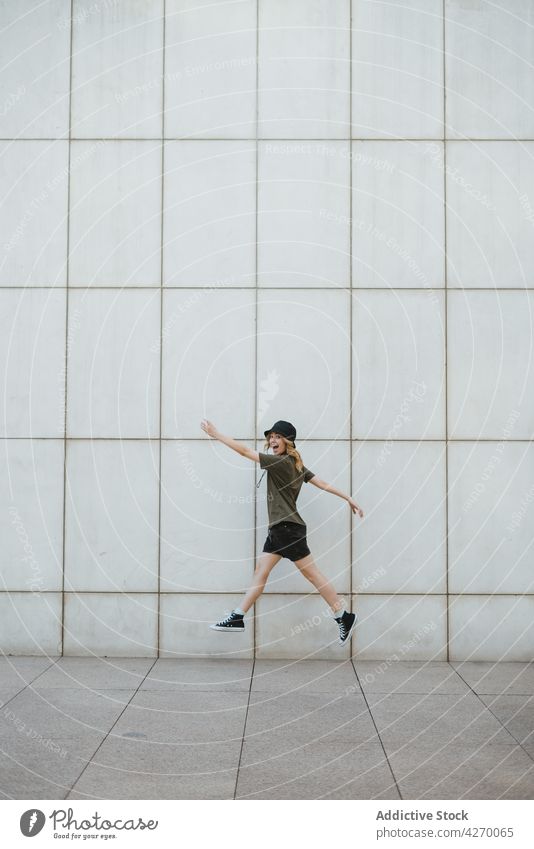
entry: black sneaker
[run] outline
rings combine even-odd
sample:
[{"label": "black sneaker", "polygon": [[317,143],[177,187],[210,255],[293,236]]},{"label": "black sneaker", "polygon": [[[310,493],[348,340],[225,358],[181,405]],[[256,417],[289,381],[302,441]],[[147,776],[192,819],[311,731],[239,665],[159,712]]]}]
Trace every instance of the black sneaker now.
[{"label": "black sneaker", "polygon": [[336,618],[339,628],[339,644],[343,645],[347,642],[351,635],[355,626],[357,619],[357,614],[351,613],[344,611],[343,616]]},{"label": "black sneaker", "polygon": [[244,632],[245,628],[244,621],[244,617],[242,614],[238,614],[232,611],[230,615],[224,619],[216,623],[209,626],[211,629],[230,632]]}]

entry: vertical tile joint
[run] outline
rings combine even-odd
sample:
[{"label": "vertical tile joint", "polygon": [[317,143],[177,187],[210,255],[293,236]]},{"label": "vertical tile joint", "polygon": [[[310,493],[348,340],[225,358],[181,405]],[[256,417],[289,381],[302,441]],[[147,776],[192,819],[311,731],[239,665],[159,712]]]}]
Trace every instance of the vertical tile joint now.
[{"label": "vertical tile joint", "polygon": [[445,383],[445,493],[445,526],[446,530],[445,549],[446,636],[446,660],[450,661],[449,584],[449,515],[448,482],[448,468],[449,464],[448,455],[449,440],[448,427],[448,373],[447,342],[448,332],[447,328],[448,308],[447,288],[448,284],[447,273],[447,190],[446,169],[447,155],[446,124],[447,113],[446,108],[446,13],[445,0],[442,0],[442,10],[443,76],[443,183],[444,205],[444,250],[443,254],[444,292],[444,361]]},{"label": "vertical tile joint", "polygon": [[68,121],[67,206],[66,282],[65,293],[65,340],[64,363],[64,395],[63,460],[63,508],[62,531],[62,574],[61,597],[61,618],[60,655],[64,656],[65,616],[65,558],[66,520],[67,474],[67,438],[68,378],[68,349],[69,315],[70,259],[70,213],[71,163],[72,107],[72,76],[73,54],[73,6],[74,0],[70,0],[69,89]]},{"label": "vertical tile joint", "polygon": [[161,506],[162,500],[161,496],[162,488],[162,371],[163,349],[163,290],[164,248],[164,185],[165,163],[165,74],[166,22],[166,0],[163,0],[162,41],[162,79],[161,102],[161,178],[160,241],[160,336],[159,353],[159,420],[158,453],[158,543],[157,566],[157,606],[156,657],[160,657],[161,625]]}]

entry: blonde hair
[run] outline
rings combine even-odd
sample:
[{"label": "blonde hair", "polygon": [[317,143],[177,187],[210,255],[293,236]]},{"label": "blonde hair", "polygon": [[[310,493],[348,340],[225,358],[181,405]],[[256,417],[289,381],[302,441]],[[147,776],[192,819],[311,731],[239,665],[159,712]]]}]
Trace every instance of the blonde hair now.
[{"label": "blonde hair", "polygon": [[[293,444],[280,434],[280,437],[285,444],[286,449],[286,453],[290,456],[294,458],[296,468],[299,473],[303,471],[304,465],[300,454]],[[267,450],[270,446],[269,439],[266,439],[264,446],[264,450]]]}]

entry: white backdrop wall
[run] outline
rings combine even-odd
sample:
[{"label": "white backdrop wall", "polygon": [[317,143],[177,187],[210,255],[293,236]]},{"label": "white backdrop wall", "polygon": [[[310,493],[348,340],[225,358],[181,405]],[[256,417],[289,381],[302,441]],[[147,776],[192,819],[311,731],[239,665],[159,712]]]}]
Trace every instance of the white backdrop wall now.
[{"label": "white backdrop wall", "polygon": [[2,416],[0,648],[12,654],[346,658],[323,601],[288,560],[279,561],[240,641],[210,630],[207,625],[231,609],[248,586],[266,534],[265,479],[256,490],[259,468],[201,432],[200,420],[208,417],[220,430],[262,450],[264,429],[281,417],[295,423],[304,464],[360,502],[366,517],[353,517],[345,501],[305,485],[298,500],[316,562],[361,617],[351,648],[360,659],[532,660],[534,651],[534,377],[533,373],[534,205],[534,7],[529,0],[236,0],[73,0],[2,2],[0,343]]}]

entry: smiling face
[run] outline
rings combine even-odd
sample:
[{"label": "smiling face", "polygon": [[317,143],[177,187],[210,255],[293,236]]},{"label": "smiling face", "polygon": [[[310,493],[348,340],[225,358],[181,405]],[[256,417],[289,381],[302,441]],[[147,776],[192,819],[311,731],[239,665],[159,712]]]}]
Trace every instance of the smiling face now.
[{"label": "smiling face", "polygon": [[271,432],[268,437],[269,441],[269,446],[274,454],[280,455],[286,453],[286,444],[282,436],[275,432]]}]

